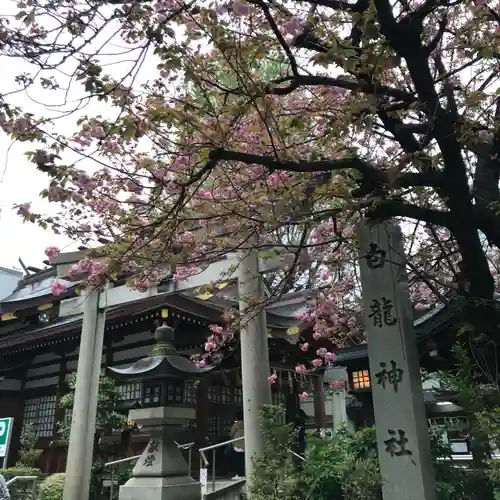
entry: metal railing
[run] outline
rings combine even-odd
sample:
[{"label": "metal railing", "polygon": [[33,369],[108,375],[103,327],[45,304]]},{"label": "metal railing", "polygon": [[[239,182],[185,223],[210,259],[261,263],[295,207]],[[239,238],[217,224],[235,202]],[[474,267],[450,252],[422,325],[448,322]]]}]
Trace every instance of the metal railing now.
[{"label": "metal railing", "polygon": [[174,441],[174,445],[175,443],[179,449],[184,450],[188,450],[188,475],[191,475],[192,463],[192,447],[194,446],[195,442],[191,442],[183,444],[180,444],[176,441]]},{"label": "metal railing", "polygon": [[[111,467],[110,492],[110,500],[113,500],[115,483],[115,466],[124,463],[133,461],[138,459],[143,455],[135,455],[137,456],[128,457],[108,462],[104,464],[104,467]],[[192,448],[195,442],[180,444],[174,440],[174,444],[180,449],[184,450],[188,449],[188,475],[192,474],[191,473],[192,459]]]},{"label": "metal railing", "polygon": [[[244,436],[242,437],[226,441],[202,448],[199,449],[200,455],[200,472],[201,494],[203,499],[207,494],[208,470],[207,466],[210,465],[205,452],[212,451],[212,477],[211,481],[212,485],[212,492],[215,491],[216,483],[215,452],[218,448],[232,444],[239,441],[244,440]],[[289,448],[285,449],[291,455],[296,457],[302,461],[306,462],[307,458],[295,452]]]},{"label": "metal railing", "polygon": [[103,467],[111,467],[110,491],[110,500],[113,500],[114,496],[115,476],[115,466],[124,463],[139,459],[142,455],[137,455],[135,456],[129,457],[109,462],[105,463]]},{"label": "metal railing", "polygon": [[215,450],[221,447],[226,446],[239,441],[244,440],[244,437],[238,438],[226,441],[202,448],[199,449],[200,455],[200,480],[202,491],[202,499],[206,493],[207,478],[202,478],[202,468],[206,471],[209,464],[209,462],[206,456],[205,452],[212,451],[212,491],[215,491],[215,484],[216,480],[215,471],[215,466],[216,462],[215,457]]},{"label": "metal railing", "polygon": [[299,454],[298,454],[292,450],[288,448],[287,447],[287,451],[292,455],[296,457],[302,461],[306,462],[307,460],[307,458],[306,457]]},{"label": "metal railing", "polygon": [[37,481],[39,478],[39,476],[16,476],[5,482],[8,487],[12,485],[17,482],[32,481],[33,481],[32,492],[32,498],[33,500],[37,498],[37,490],[36,492]]}]

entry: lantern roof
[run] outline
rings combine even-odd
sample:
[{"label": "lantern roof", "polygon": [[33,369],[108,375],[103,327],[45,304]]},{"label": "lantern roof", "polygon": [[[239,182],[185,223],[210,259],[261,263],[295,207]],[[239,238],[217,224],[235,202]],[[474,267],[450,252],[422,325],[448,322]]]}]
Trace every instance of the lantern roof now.
[{"label": "lantern roof", "polygon": [[120,368],[106,367],[112,376],[122,379],[153,379],[173,377],[174,378],[199,378],[204,374],[212,370],[214,366],[199,368],[192,362],[188,359],[178,354],[174,346],[175,332],[173,328],[165,324],[157,328],[154,335],[156,343],[153,348],[152,354],[144,358],[140,359],[131,365],[125,368]]}]

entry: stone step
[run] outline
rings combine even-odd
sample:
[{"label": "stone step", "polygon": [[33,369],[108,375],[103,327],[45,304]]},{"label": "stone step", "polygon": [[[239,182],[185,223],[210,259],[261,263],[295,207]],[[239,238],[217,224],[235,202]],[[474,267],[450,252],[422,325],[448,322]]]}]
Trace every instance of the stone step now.
[{"label": "stone step", "polygon": [[207,491],[206,500],[240,500],[246,493],[246,479],[234,480],[221,479],[215,481],[215,489],[212,481],[209,481],[207,485]]},{"label": "stone step", "polygon": [[[215,488],[213,483],[210,479],[207,484],[207,494],[204,500],[240,500],[242,494],[246,494],[246,479],[233,480],[226,478],[218,478],[215,482]],[[108,496],[111,485],[111,480],[103,480],[103,491],[104,489]],[[117,495],[119,488],[118,484],[115,481],[115,495]],[[201,497],[201,490],[200,492],[200,499]]]}]

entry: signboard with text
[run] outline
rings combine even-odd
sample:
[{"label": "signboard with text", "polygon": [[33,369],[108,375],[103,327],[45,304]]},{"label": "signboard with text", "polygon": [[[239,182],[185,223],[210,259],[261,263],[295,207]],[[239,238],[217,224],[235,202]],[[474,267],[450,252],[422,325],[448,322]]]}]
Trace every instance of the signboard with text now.
[{"label": "signboard with text", "polygon": [[11,438],[14,421],[15,420],[11,417],[7,418],[0,418],[0,458],[3,458],[3,467],[5,468],[6,466]]}]

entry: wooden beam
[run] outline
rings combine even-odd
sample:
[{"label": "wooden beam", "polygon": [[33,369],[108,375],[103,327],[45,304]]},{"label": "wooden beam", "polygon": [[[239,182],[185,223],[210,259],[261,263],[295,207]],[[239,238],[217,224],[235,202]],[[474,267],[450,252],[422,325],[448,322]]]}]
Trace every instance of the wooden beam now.
[{"label": "wooden beam", "polygon": [[[172,280],[157,287],[153,287],[145,292],[140,292],[132,289],[128,286],[124,285],[106,290],[101,293],[100,302],[100,308],[107,309],[116,306],[143,300],[143,299],[159,295],[166,295],[193,290],[213,282],[235,280],[237,279],[237,268],[239,264],[239,260],[236,255],[227,255],[227,258],[214,262],[201,272],[184,280],[176,281]],[[59,317],[67,317],[83,313],[84,297],[80,296],[61,301],[59,309]],[[278,258],[269,259],[259,258],[259,272],[263,274],[270,272],[276,271],[284,266],[283,262]]]}]

